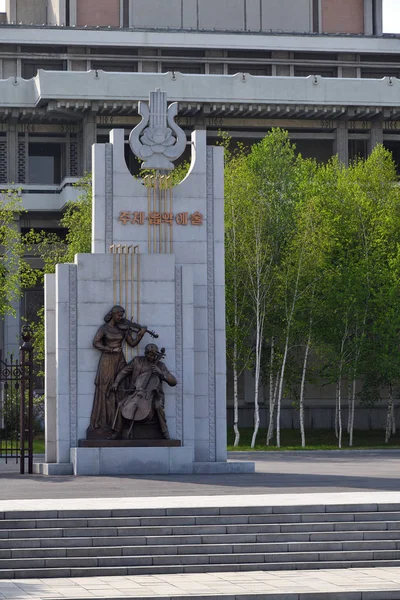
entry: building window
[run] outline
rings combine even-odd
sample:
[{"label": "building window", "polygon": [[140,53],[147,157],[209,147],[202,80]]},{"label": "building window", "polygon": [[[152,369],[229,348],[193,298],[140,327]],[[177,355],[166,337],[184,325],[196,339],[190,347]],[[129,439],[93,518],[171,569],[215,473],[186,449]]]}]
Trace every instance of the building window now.
[{"label": "building window", "polygon": [[300,67],[294,66],[294,77],[305,77],[319,75],[323,77],[337,77],[337,68],[322,68],[317,66],[315,67],[306,67],[298,66]]},{"label": "building window", "polygon": [[337,54],[329,53],[326,52],[317,54],[313,52],[295,52],[293,56],[294,60],[309,61],[324,61],[337,62],[338,58]]},{"label": "building window", "polygon": [[58,143],[39,143],[35,142],[28,145],[28,179],[27,183],[32,184],[60,184],[62,177],[62,159],[64,152],[64,144]]},{"label": "building window", "polygon": [[181,64],[177,63],[161,63],[161,69],[163,73],[168,72],[177,72],[189,74],[204,74],[205,70],[205,66],[203,64],[185,63]]},{"label": "building window", "polygon": [[272,55],[271,51],[249,50],[228,50],[226,53],[227,58],[242,59],[271,59]]},{"label": "building window", "polygon": [[396,167],[397,174],[399,175],[400,173],[400,141],[395,140],[395,141],[390,140],[389,136],[386,136],[386,140],[385,138],[384,143],[385,148],[386,148],[392,152],[393,159],[395,163]]},{"label": "building window", "polygon": [[367,139],[350,139],[348,147],[349,147],[349,160],[350,162],[354,160],[359,158],[366,159],[368,155],[368,143]]},{"label": "building window", "polygon": [[239,73],[247,73],[251,75],[258,76],[271,76],[271,65],[262,65],[256,66],[248,64],[228,64],[228,74],[233,75]]},{"label": "building window", "polygon": [[129,48],[125,46],[118,47],[114,46],[106,46],[102,47],[98,46],[94,46],[87,49],[90,51],[87,53],[93,56],[106,56],[109,58],[115,56],[123,56],[127,57],[132,56],[138,56],[138,48]]},{"label": "building window", "polygon": [[68,51],[66,46],[58,46],[50,45],[52,46],[42,45],[21,45],[21,53],[34,54],[43,54],[43,60],[47,60],[51,48],[52,55],[57,54],[64,54]]},{"label": "building window", "polygon": [[206,56],[204,50],[194,49],[179,49],[175,48],[173,49],[165,49],[167,50],[161,49],[159,52],[160,56],[165,57],[170,57],[168,58],[173,59],[176,57],[188,58],[189,57],[195,57],[197,58]]},{"label": "building window", "polygon": [[381,79],[387,77],[399,78],[399,70],[394,68],[389,70],[381,69],[378,70],[361,68],[361,77],[371,79]]},{"label": "building window", "polygon": [[50,71],[61,71],[65,70],[65,61],[28,61],[22,60],[21,70],[22,78],[25,79],[30,79],[36,76],[38,69],[42,69]]},{"label": "building window", "polygon": [[138,72],[138,67],[137,63],[121,62],[94,61],[92,61],[91,66],[93,70],[101,70],[109,72]]}]

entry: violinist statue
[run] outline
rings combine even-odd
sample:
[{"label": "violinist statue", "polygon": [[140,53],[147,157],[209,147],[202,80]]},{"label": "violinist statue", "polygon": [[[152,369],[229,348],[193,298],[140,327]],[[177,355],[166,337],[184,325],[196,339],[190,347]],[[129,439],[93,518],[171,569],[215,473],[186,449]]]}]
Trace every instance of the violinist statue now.
[{"label": "violinist statue", "polygon": [[[147,344],[144,356],[136,357],[118,373],[111,388],[113,393],[117,393],[119,384],[129,375],[131,382],[122,401],[119,405],[118,410],[123,418],[129,422],[128,438],[130,437],[135,421],[141,421],[152,418],[155,412],[163,439],[170,439],[164,408],[165,399],[162,384],[164,380],[171,387],[177,384],[176,378],[169,372],[166,366],[161,360],[165,355],[163,347],[159,352],[157,345],[153,344]],[[117,413],[115,421],[115,431],[113,436],[114,440],[122,437],[123,427]]]},{"label": "violinist statue", "polygon": [[[127,365],[123,351],[123,346],[125,342],[132,347],[136,347],[147,332],[154,337],[159,337],[153,332],[148,332],[147,328],[133,323],[124,317],[126,309],[116,304],[104,317],[105,324],[100,327],[93,340],[93,346],[101,352],[95,382],[95,392],[90,422],[87,432],[87,438],[106,438],[111,436],[117,412],[117,395],[112,388],[116,375]],[[131,336],[134,331],[136,333],[135,337]]]}]

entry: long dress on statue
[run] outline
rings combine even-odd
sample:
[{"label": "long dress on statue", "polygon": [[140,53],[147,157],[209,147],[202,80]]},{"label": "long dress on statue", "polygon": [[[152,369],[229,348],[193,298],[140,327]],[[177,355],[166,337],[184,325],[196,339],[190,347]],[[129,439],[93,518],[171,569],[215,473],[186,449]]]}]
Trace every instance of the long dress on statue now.
[{"label": "long dress on statue", "polygon": [[[115,326],[105,324],[100,327],[93,340],[93,346],[102,353],[101,354],[95,379],[95,392],[91,416],[89,429],[95,429],[112,430],[116,413],[117,399],[116,394],[110,390],[118,373],[118,372],[127,365],[122,349],[123,342],[126,341],[132,348],[139,343],[139,339],[133,339],[131,335]],[[120,352],[110,352],[111,349],[120,349]]]}]

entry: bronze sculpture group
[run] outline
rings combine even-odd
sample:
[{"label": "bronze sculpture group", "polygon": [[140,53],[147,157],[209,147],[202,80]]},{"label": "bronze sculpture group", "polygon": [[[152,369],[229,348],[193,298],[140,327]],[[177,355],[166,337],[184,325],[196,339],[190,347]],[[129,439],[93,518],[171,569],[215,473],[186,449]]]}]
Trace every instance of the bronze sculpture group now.
[{"label": "bronze sculpture group", "polygon": [[144,356],[137,356],[127,364],[123,351],[125,342],[132,348],[138,345],[147,332],[153,337],[158,337],[155,333],[126,319],[124,307],[116,305],[104,317],[105,324],[100,327],[93,340],[93,346],[101,352],[95,382],[95,392],[88,436],[103,439],[131,439],[134,435],[134,424],[155,418],[159,426],[161,435],[165,440],[170,438],[165,414],[163,384],[164,380],[169,386],[175,386],[177,381],[161,360],[165,355],[163,347],[160,352],[156,344],[146,344]]}]

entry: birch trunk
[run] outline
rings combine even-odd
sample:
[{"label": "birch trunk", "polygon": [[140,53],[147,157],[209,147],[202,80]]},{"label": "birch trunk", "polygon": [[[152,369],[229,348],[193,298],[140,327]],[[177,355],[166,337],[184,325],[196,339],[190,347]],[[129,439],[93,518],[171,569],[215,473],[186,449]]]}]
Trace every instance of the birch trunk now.
[{"label": "birch trunk", "polygon": [[390,383],[389,388],[389,397],[388,402],[386,422],[385,437],[385,443],[389,443],[388,442],[395,428],[394,421],[394,401],[392,385]]},{"label": "birch trunk", "polygon": [[261,349],[262,341],[261,328],[260,317],[257,313],[256,334],[256,353],[255,376],[255,390],[254,403],[255,401],[254,410],[254,429],[251,444],[251,448],[254,448],[259,428],[260,421],[259,410],[259,382],[260,378],[261,356]]},{"label": "birch trunk", "polygon": [[303,448],[306,446],[305,434],[304,423],[304,396],[306,376],[307,366],[310,346],[311,340],[311,323],[310,325],[310,329],[305,351],[303,363],[302,375],[300,393],[299,417],[300,419],[301,444]]},{"label": "birch trunk", "polygon": [[351,400],[349,408],[349,432],[348,430],[349,436],[349,446],[352,447],[353,445],[354,420],[355,414],[355,406],[356,384],[356,380],[354,376],[352,383],[351,390]]},{"label": "birch trunk", "polygon": [[233,356],[234,357],[233,364],[233,376],[234,398],[234,422],[233,426],[235,435],[234,444],[235,447],[239,445],[240,439],[240,433],[238,423],[239,419],[238,404],[238,380],[237,357],[237,345],[235,341],[234,345]]},{"label": "birch trunk", "polygon": [[347,391],[348,405],[348,412],[347,427],[347,431],[348,435],[350,433],[351,415],[351,407],[352,389],[352,385],[351,381],[348,381]]},{"label": "birch trunk", "polygon": [[287,333],[284,351],[279,379],[279,384],[277,400],[276,428],[276,444],[279,449],[280,446],[280,424],[281,402],[282,396],[285,371],[289,345],[289,333]]},{"label": "birch trunk", "polygon": [[286,365],[288,353],[290,337],[291,327],[294,315],[297,299],[298,301],[298,291],[301,268],[302,268],[302,260],[303,254],[301,251],[297,268],[296,278],[290,310],[287,316],[286,335],[285,344],[279,380],[279,389],[277,399],[276,437],[277,441],[277,447],[280,447],[280,422],[281,404]]},{"label": "birch trunk", "polygon": [[341,390],[342,386],[341,381],[341,372],[340,374],[340,378],[338,382],[338,435],[338,448],[342,448],[342,424],[341,405]]},{"label": "birch trunk", "polygon": [[338,394],[339,396],[338,382],[336,383],[335,394],[335,418],[334,422],[335,428],[335,436],[337,440],[339,436],[338,419]]},{"label": "birch trunk", "polygon": [[344,348],[348,333],[347,321],[346,326],[345,332],[342,338],[340,352],[340,360],[338,373],[338,377],[336,387],[336,403],[335,426],[335,430],[336,436],[338,440],[338,447],[341,448],[342,446],[342,416],[341,412],[342,400],[342,381],[344,361]]},{"label": "birch trunk", "polygon": [[276,376],[275,381],[275,383],[273,387],[273,393],[272,408],[270,414],[269,426],[268,427],[266,445],[268,446],[273,436],[274,431],[274,416],[276,404],[277,395],[278,391],[278,386],[279,380],[278,376]]},{"label": "birch trunk", "polygon": [[395,403],[393,398],[392,409],[392,435],[395,435],[396,433],[396,427],[395,410]]},{"label": "birch trunk", "polygon": [[385,436],[385,443],[389,443],[388,442],[391,436],[392,430],[392,426],[393,404],[393,398],[392,389],[390,385],[389,388],[389,395],[387,411],[386,423]]},{"label": "birch trunk", "polygon": [[268,446],[272,437],[273,431],[273,420],[275,404],[274,385],[274,378],[273,367],[275,355],[275,339],[272,335],[271,342],[270,367],[269,370],[269,415],[266,440],[266,445]]}]

